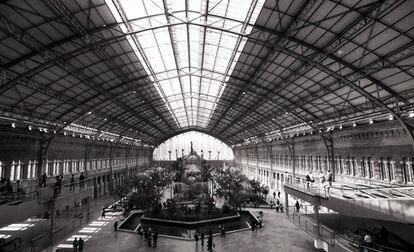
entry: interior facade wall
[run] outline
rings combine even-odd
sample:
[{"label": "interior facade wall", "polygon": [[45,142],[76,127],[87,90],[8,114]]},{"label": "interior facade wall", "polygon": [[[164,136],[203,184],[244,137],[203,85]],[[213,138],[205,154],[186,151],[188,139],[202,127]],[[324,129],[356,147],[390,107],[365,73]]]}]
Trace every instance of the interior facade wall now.
[{"label": "interior facade wall", "polygon": [[[406,131],[395,121],[380,123],[334,130],[333,135],[335,162],[335,177],[336,181],[370,184],[380,183],[385,184],[413,184],[414,178],[414,155],[413,146],[410,142]],[[290,154],[288,146],[285,140],[279,140],[251,145],[240,146],[235,149],[235,163],[249,178],[258,180],[263,184],[273,189],[280,189],[284,180],[291,178],[293,171],[292,164],[293,158],[295,162],[295,174],[299,177],[303,177],[307,174],[317,177],[321,172],[326,173],[332,169],[326,146],[318,134],[314,133],[303,136],[293,137],[293,144],[295,151],[294,157]]]}]

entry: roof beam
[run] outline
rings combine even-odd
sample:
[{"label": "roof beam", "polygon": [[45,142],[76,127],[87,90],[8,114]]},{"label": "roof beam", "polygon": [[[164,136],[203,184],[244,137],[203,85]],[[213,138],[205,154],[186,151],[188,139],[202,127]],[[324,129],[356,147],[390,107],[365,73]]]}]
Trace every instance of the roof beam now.
[{"label": "roof beam", "polygon": [[[48,0],[51,4],[58,13],[64,17],[69,26],[77,32],[83,35],[82,37],[85,45],[90,46],[99,57],[103,58],[105,63],[109,68],[113,69],[113,72],[124,82],[128,83],[130,80],[120,68],[107,53],[99,44],[96,44],[96,40],[94,36],[89,35],[88,31],[83,27],[60,0]],[[165,133],[163,130],[153,123],[139,114],[132,108],[120,101],[114,103],[119,103],[125,110],[131,113],[135,116],[145,121],[160,132]],[[154,109],[153,112],[158,115],[171,130],[173,129],[169,122]],[[144,94],[139,94],[142,96]]]},{"label": "roof beam", "polygon": [[[115,95],[109,90],[102,90],[101,85],[97,83],[82,72],[78,70],[66,61],[59,60],[63,56],[55,51],[46,49],[42,44],[30,35],[20,29],[5,18],[0,15],[0,29],[7,33],[26,46],[35,50],[39,51],[40,55],[47,61],[55,62],[57,64],[64,70],[72,75],[79,80],[87,85],[92,87],[96,91],[108,99],[110,99]],[[10,80],[4,84],[0,87],[0,94],[17,84],[25,81],[28,72],[32,73],[37,71],[39,67],[37,67],[19,75],[15,75],[14,74],[15,78]],[[117,103],[115,100],[115,103],[126,111],[133,112],[134,110],[122,102],[118,101]],[[148,122],[149,124],[153,124],[145,118],[138,114],[134,112],[133,115],[138,117],[139,119]],[[163,133],[164,132],[154,125],[154,127]]]},{"label": "roof beam", "polygon": [[[270,61],[273,58],[274,54],[270,52],[261,62],[256,68],[253,75],[245,82],[234,97],[232,103],[228,105],[220,115],[211,126],[209,130],[213,132],[219,123],[228,112],[233,105],[240,99],[242,93],[250,83],[258,77],[260,72],[259,70],[265,67]],[[298,18],[302,18],[306,16],[310,11],[314,5],[315,0],[307,0],[301,7],[295,16],[287,27],[287,29],[278,37],[276,43],[272,46],[277,46],[278,44],[282,44],[286,39],[286,38],[290,36],[291,31],[296,27]]]}]

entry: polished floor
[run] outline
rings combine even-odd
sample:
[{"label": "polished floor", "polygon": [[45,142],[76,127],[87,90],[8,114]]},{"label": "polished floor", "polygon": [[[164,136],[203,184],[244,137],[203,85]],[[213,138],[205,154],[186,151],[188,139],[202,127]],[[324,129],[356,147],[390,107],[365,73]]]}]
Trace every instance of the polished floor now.
[{"label": "polished floor", "polygon": [[[245,231],[226,235],[226,238],[214,237],[215,246],[214,251],[225,251],[238,252],[249,251],[260,252],[271,251],[296,252],[315,251],[311,237],[306,234],[284,218],[281,214],[275,212],[267,208],[264,212],[264,223],[265,227],[255,232]],[[111,219],[107,225],[101,228],[99,232],[92,235],[90,239],[86,241],[84,251],[115,252],[144,251],[153,251],[157,250],[162,251],[182,252],[191,251],[207,251],[206,246],[197,245],[192,241],[186,241],[160,237],[158,238],[158,248],[151,248],[147,247],[146,242],[137,235],[129,233],[117,232],[113,232],[113,223],[116,219]]]}]

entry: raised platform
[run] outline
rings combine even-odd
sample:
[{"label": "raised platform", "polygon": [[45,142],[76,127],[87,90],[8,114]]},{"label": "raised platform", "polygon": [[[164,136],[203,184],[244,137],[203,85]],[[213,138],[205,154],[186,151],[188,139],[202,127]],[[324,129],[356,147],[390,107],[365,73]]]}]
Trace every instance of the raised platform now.
[{"label": "raised platform", "polygon": [[377,219],[389,221],[408,223],[414,223],[414,199],[412,198],[364,198],[351,198],[337,191],[331,190],[328,191],[328,187],[308,190],[301,184],[284,184],[284,191],[289,194],[315,205],[323,206],[345,215],[363,218]]}]

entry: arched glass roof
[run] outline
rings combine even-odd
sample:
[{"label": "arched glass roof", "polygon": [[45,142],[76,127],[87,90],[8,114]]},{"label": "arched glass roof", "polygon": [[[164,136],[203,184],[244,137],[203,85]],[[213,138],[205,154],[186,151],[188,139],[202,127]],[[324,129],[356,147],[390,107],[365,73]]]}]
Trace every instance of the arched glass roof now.
[{"label": "arched glass roof", "polygon": [[61,132],[70,127],[88,128],[97,137],[103,135],[154,146],[182,131],[197,130],[219,138],[232,145],[271,134],[289,135],[336,128],[342,124],[362,120],[386,120],[392,116],[410,132],[414,130],[414,1],[342,0],[128,0],[66,0],[18,1],[6,0],[0,2],[0,121],[35,125],[52,131]]},{"label": "arched glass roof", "polygon": [[[191,126],[206,127],[238,59],[247,39],[237,33],[249,35],[263,5],[264,1],[216,0],[212,1],[198,0],[187,1],[181,0],[170,1],[162,0],[119,0],[115,1],[106,0],[107,5],[124,33],[135,32],[140,33],[127,36],[128,41],[139,59],[157,91],[180,129]],[[207,23],[223,30],[213,29],[203,26]],[[237,34],[225,32],[227,29]]]},{"label": "arched glass roof", "polygon": [[194,131],[190,131],[185,133],[180,134],[169,139],[162,143],[154,149],[153,156],[153,160],[175,160],[182,157],[188,156],[191,151],[191,142],[193,146],[193,150],[201,157],[202,155],[204,159],[209,160],[233,160],[233,151],[229,146],[218,139],[209,135],[199,132]]}]

